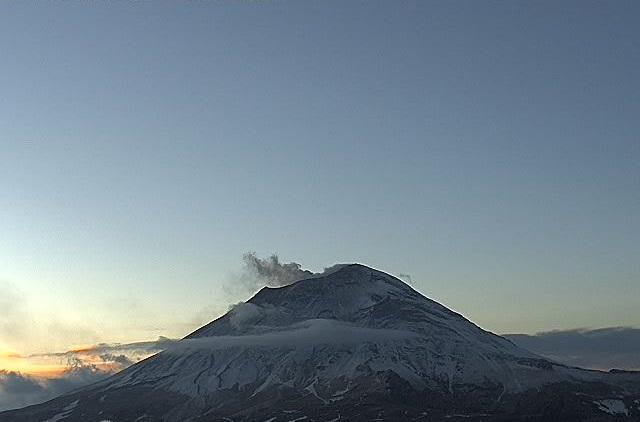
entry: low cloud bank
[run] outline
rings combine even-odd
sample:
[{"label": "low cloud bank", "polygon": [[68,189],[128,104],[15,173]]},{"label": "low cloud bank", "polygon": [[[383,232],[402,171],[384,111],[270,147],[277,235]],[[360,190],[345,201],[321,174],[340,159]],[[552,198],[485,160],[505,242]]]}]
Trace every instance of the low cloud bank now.
[{"label": "low cloud bank", "polygon": [[164,350],[168,353],[180,353],[185,351],[201,349],[216,350],[238,347],[248,347],[299,346],[303,347],[321,344],[346,344],[359,343],[367,341],[374,341],[378,342],[407,339],[418,337],[417,333],[393,329],[380,329],[360,327],[340,321],[327,319],[311,319],[282,329],[278,329],[264,333],[235,336],[218,336],[187,339],[172,343]]},{"label": "low cloud bank", "polygon": [[640,328],[630,327],[611,327],[596,329],[578,329],[541,332],[534,335],[518,334],[504,335],[519,346],[549,358],[565,364],[592,369],[608,370],[613,369],[640,370]]},{"label": "low cloud bank", "polygon": [[18,408],[46,401],[75,389],[101,380],[112,374],[112,372],[100,370],[95,367],[81,365],[64,372],[59,378],[47,379],[30,376],[19,372],[13,371],[0,370],[0,411]]},{"label": "low cloud bank", "polygon": [[43,402],[76,389],[99,381],[124,369],[142,359],[165,349],[176,341],[161,336],[157,341],[149,341],[124,344],[108,344],[104,343],[72,351],[34,354],[26,356],[12,355],[11,358],[26,361],[64,362],[65,370],[55,377],[40,377],[7,370],[0,368],[0,411],[9,410]]},{"label": "low cloud bank", "polygon": [[36,379],[16,372],[10,371],[0,370],[0,411],[17,408],[44,401],[54,397],[55,393],[52,391],[48,391],[44,385]]},{"label": "low cloud bank", "polygon": [[84,361],[88,357],[97,357],[106,363],[113,362],[115,363],[134,362],[138,361],[152,354],[156,353],[165,349],[167,345],[177,341],[160,335],[157,340],[127,343],[101,343],[85,347],[81,349],[62,352],[58,352],[37,354],[33,354],[25,357],[31,358],[44,357],[61,357],[63,358],[76,357]]}]

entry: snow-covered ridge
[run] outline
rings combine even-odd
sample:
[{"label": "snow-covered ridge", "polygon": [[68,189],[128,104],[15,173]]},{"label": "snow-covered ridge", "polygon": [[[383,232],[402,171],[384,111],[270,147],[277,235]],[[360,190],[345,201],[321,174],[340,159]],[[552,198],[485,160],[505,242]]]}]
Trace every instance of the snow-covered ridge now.
[{"label": "snow-covered ridge", "polygon": [[[335,379],[347,380],[382,371],[392,371],[416,387],[446,384],[451,391],[458,385],[491,383],[503,386],[503,391],[520,391],[529,387],[573,376],[567,367],[554,371],[552,364],[498,336],[481,329],[458,314],[423,296],[400,280],[386,274],[361,265],[347,265],[328,275],[302,280],[285,287],[263,289],[248,301],[235,307],[226,315],[197,331],[147,363],[127,371],[113,384],[118,386],[157,383],[165,388],[192,395],[205,391],[219,391],[236,385],[241,387],[255,385],[262,391],[268,386],[281,385],[307,390],[310,385],[330,384]],[[181,368],[178,375],[166,377],[175,372],[175,368]]]},{"label": "snow-covered ridge", "polygon": [[[376,324],[411,318],[411,311],[419,310],[421,315],[427,315],[434,319],[467,321],[460,315],[425,297],[400,280],[387,274],[359,264],[341,265],[332,272],[299,281],[287,286],[274,288],[266,286],[245,303],[233,308],[229,313],[190,334],[187,338],[201,337],[231,334],[244,334],[258,326],[286,326],[309,319],[332,319],[382,328]],[[392,313],[388,313],[384,306],[397,308]],[[398,315],[403,309],[408,312],[403,315]]]}]

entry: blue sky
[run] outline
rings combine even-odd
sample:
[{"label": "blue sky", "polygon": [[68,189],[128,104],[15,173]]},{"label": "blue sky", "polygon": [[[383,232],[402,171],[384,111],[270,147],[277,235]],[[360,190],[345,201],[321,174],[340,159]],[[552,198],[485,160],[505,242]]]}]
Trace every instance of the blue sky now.
[{"label": "blue sky", "polygon": [[640,324],[638,244],[640,233],[640,33],[637,1],[588,1],[266,2],[4,2],[0,7],[0,162],[0,283],[14,314],[42,330],[25,332],[12,320],[0,321],[0,346],[13,349],[65,348],[72,344],[184,335],[246,295],[232,286],[244,252],[252,250],[263,256],[274,252],[315,271],[338,262],[361,262],[391,273],[410,273],[417,289],[468,317],[488,330],[508,332]]}]

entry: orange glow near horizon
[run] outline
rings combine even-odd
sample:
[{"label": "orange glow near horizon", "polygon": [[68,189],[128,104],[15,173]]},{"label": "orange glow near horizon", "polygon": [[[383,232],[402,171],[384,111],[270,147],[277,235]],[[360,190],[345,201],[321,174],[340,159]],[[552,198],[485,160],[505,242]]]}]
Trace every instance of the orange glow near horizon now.
[{"label": "orange glow near horizon", "polygon": [[61,362],[54,362],[54,359],[35,359],[23,356],[17,353],[2,351],[0,354],[0,370],[10,371],[32,376],[46,378],[54,378],[61,375],[67,369],[67,365]]},{"label": "orange glow near horizon", "polygon": [[[74,345],[67,352],[57,352],[30,354],[22,354],[14,351],[7,347],[0,346],[0,371],[16,372],[28,376],[50,379],[62,377],[65,373],[79,369],[95,370],[107,373],[115,373],[127,366],[121,362],[111,361],[100,354],[99,346],[95,344]],[[133,361],[139,360],[149,356],[154,353],[142,353],[127,357]]]},{"label": "orange glow near horizon", "polygon": [[57,378],[63,375],[68,369],[65,365],[28,365],[24,371],[19,371],[24,375],[28,375],[33,377],[51,379]]},{"label": "orange glow near horizon", "polygon": [[[8,350],[0,350],[0,371],[18,372],[22,374],[42,378],[54,378],[59,377],[70,369],[65,357],[60,355],[54,356],[27,356]],[[69,352],[74,356],[80,359],[83,364],[89,364],[94,365],[102,370],[108,371],[113,369],[113,365],[102,361],[97,357],[86,353],[94,349],[95,345],[86,345],[72,348]]]},{"label": "orange glow near horizon", "polygon": [[82,345],[72,346],[69,350],[70,352],[77,353],[89,352],[95,350],[98,346],[94,344],[84,344],[86,345]]}]

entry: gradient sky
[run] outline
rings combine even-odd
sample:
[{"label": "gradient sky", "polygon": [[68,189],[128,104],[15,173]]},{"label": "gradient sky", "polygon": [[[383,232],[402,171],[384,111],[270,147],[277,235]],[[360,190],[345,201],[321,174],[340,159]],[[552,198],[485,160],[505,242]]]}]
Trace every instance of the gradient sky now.
[{"label": "gradient sky", "polygon": [[338,262],[361,262],[394,274],[409,273],[417,290],[464,314],[482,327],[499,333],[640,324],[640,26],[638,1],[553,1],[297,2],[1,2],[0,8],[0,301],[0,348],[25,352],[67,348],[79,344],[182,336],[247,295],[232,285],[244,252],[254,250],[261,256],[275,252],[314,271]]}]

